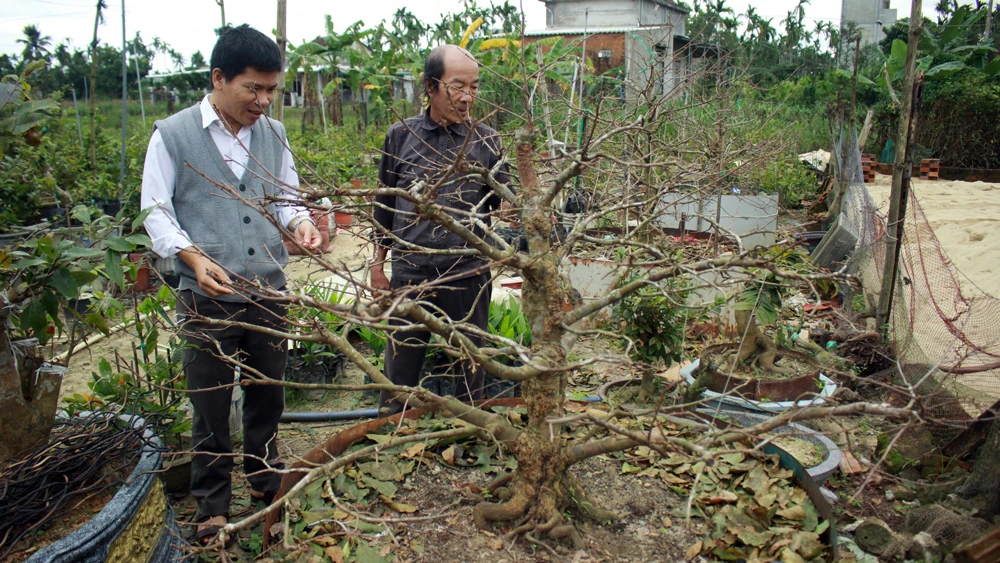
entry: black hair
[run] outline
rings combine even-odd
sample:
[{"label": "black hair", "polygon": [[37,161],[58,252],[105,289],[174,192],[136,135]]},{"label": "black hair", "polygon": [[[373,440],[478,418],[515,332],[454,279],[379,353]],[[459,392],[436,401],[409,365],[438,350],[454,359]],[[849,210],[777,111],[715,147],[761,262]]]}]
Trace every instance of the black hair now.
[{"label": "black hair", "polygon": [[445,71],[445,65],[444,61],[446,50],[445,46],[440,46],[433,49],[427,57],[424,68],[422,81],[426,95],[428,96],[439,88],[441,79],[444,75]]},{"label": "black hair", "polygon": [[223,77],[227,82],[251,68],[261,72],[280,72],[282,68],[282,58],[278,47],[274,40],[246,24],[230,27],[223,30],[211,53],[210,67],[213,71],[217,68],[221,70]]}]

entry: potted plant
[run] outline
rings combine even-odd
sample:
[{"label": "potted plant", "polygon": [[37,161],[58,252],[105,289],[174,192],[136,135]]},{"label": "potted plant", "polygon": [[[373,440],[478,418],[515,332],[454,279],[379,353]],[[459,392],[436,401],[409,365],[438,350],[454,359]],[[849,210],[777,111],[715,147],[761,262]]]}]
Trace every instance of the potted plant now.
[{"label": "potted plant", "polygon": [[[750,401],[770,403],[781,403],[819,395],[828,381],[821,373],[822,365],[817,359],[805,353],[776,344],[775,339],[765,334],[758,323],[766,325],[776,323],[782,302],[783,287],[773,272],[765,271],[739,294],[733,305],[738,341],[707,346],[702,352],[698,362],[689,368],[695,374],[684,398],[689,402],[696,401],[701,393],[706,390],[722,395],[736,395]],[[777,257],[785,266],[793,268],[804,263],[802,255],[798,250],[790,250]],[[833,291],[833,286],[819,281],[820,290]],[[776,335],[785,336],[780,329]]]}]

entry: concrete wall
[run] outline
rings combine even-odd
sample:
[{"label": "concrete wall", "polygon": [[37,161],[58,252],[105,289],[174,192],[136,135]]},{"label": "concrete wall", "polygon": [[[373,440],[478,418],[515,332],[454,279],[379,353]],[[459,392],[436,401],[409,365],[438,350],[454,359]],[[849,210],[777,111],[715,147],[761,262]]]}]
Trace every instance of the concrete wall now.
[{"label": "concrete wall", "polygon": [[862,45],[877,42],[884,38],[883,29],[890,27],[895,24],[897,17],[896,9],[889,9],[889,0],[842,0],[843,9],[841,22],[842,26],[849,22],[854,22],[859,26],[862,32]]},{"label": "concrete wall", "polygon": [[657,26],[672,23],[676,26],[678,16],[683,26],[684,14],[651,0],[546,0],[545,4],[546,8],[546,28],[569,28],[627,26]]},{"label": "concrete wall", "polygon": [[668,193],[663,196],[657,223],[663,228],[678,229],[693,232],[713,232],[715,227],[698,216],[710,218],[714,221],[718,217],[719,225],[741,237],[744,247],[748,249],[760,245],[771,245],[775,243],[775,232],[777,227],[778,195],[756,196],[728,195],[700,197],[696,194],[680,193]]}]

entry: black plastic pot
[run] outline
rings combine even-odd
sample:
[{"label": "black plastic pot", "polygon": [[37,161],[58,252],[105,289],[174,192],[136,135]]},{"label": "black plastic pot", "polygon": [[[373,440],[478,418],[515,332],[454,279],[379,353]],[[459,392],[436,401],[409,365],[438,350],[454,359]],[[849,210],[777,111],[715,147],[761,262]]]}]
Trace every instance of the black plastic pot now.
[{"label": "black plastic pot", "polygon": [[99,200],[96,202],[104,214],[109,216],[114,217],[119,213],[122,208],[122,202],[119,200]]},{"label": "black plastic pot", "polygon": [[795,236],[796,244],[803,247],[811,254],[816,249],[820,242],[826,235],[827,231],[810,231],[806,232],[800,233]]},{"label": "black plastic pot", "polygon": [[66,322],[69,324],[80,321],[77,316],[84,317],[92,310],[92,299],[88,298],[84,298],[82,299],[73,299],[69,300],[63,309],[63,316]]},{"label": "black plastic pot", "polygon": [[344,372],[344,356],[340,355],[332,356],[321,356],[315,361],[307,361],[303,356],[300,350],[296,349],[289,352],[289,356],[285,372],[285,380],[290,382],[316,384],[331,383],[341,377]]},{"label": "black plastic pot", "polygon": [[[96,563],[108,561],[142,561],[150,563],[165,563],[189,560],[181,549],[181,534],[177,526],[173,511],[166,496],[162,480],[157,472],[162,468],[162,442],[148,430],[142,455],[132,474],[107,505],[88,522],[64,538],[45,547],[28,559],[26,563]],[[129,421],[130,417],[120,416],[122,420]]]}]

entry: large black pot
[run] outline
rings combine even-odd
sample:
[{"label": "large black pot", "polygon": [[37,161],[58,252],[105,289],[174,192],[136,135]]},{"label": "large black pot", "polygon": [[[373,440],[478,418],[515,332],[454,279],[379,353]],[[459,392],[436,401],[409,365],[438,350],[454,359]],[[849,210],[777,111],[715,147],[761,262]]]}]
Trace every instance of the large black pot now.
[{"label": "large black pot", "polygon": [[[77,563],[124,562],[170,563],[189,560],[181,549],[182,541],[172,508],[168,502],[162,480],[157,472],[162,468],[162,442],[148,429],[142,455],[130,477],[105,507],[88,522],[64,538],[45,547],[28,559],[26,563]],[[126,423],[133,419],[122,416]]]}]

